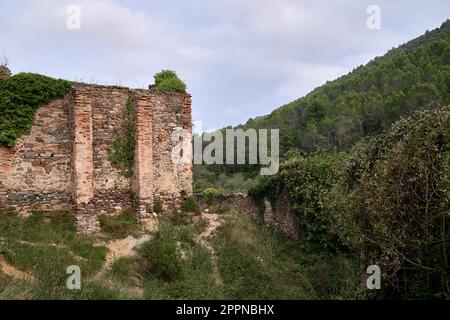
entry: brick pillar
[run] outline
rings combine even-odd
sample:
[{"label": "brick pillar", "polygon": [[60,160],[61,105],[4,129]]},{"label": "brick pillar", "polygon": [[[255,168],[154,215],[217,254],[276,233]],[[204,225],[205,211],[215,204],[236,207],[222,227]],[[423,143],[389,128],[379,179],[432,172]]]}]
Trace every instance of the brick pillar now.
[{"label": "brick pillar", "polygon": [[93,181],[94,175],[93,152],[93,147],[92,143],[93,139],[92,102],[89,93],[80,88],[77,88],[74,93],[72,109],[74,137],[73,146],[73,193],[76,206],[86,204],[94,197],[94,188]]},{"label": "brick pillar", "polygon": [[152,108],[151,103],[155,101],[149,92],[138,91],[133,93],[133,98],[135,106],[135,119],[136,141],[135,155],[134,174],[132,185],[132,188],[135,194],[138,208],[137,209],[143,218],[149,215],[153,210],[153,142],[152,135],[153,129]]},{"label": "brick pillar", "polygon": [[[185,131],[184,144],[183,148],[190,160],[193,156],[192,131],[192,99],[189,94],[185,94],[183,99],[182,112],[182,123],[184,131]],[[183,166],[181,175],[183,184],[183,190],[187,196],[191,196],[193,193],[193,178],[192,163],[190,161]]]}]

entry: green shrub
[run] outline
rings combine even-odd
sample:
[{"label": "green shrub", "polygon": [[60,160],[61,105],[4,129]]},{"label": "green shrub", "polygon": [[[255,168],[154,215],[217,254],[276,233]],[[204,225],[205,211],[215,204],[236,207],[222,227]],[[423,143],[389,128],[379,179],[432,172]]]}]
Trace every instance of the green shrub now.
[{"label": "green shrub", "polygon": [[157,214],[159,214],[163,213],[163,204],[161,200],[155,200],[154,205],[154,212]]},{"label": "green shrub", "polygon": [[67,81],[54,79],[40,75],[28,73],[20,73],[8,79],[4,79],[0,78],[0,145],[11,148],[15,146],[16,139],[30,131],[38,108],[58,98],[61,98],[68,94],[71,88],[71,84]]},{"label": "green shrub", "polygon": [[119,135],[112,143],[109,150],[109,158],[112,165],[119,170],[124,177],[131,177],[133,172],[136,142],[134,105],[130,96],[122,112],[121,119],[121,123],[118,134]]},{"label": "green shrub", "polygon": [[345,154],[341,153],[332,153],[321,152],[297,157],[288,160],[281,165],[279,172],[276,176],[268,177],[249,191],[249,195],[255,200],[259,207],[261,215],[265,211],[265,198],[274,204],[281,192],[287,192],[293,202],[292,206],[301,223],[304,230],[303,235],[312,242],[320,245],[327,249],[337,249],[343,245],[333,228],[334,221],[332,220],[331,209],[328,205],[328,197],[333,187],[338,181],[338,174],[343,164]]},{"label": "green shrub", "polygon": [[177,242],[174,237],[174,232],[173,227],[168,223],[162,223],[151,241],[142,246],[139,251],[142,257],[146,259],[146,273],[154,275],[165,281],[172,281],[179,278],[182,275],[184,267],[178,247]]},{"label": "green shrub", "polygon": [[220,196],[220,192],[217,189],[213,188],[208,188],[202,191],[202,197],[204,198],[208,205],[212,205],[218,198]]},{"label": "green shrub", "polygon": [[155,80],[155,89],[159,91],[166,92],[186,92],[187,88],[185,83],[181,80],[180,80],[175,72],[170,70],[164,70],[154,76]]},{"label": "green shrub", "polygon": [[103,215],[99,216],[100,225],[103,233],[113,238],[123,238],[136,232],[139,227],[139,223],[137,215],[133,210],[128,210],[118,216],[113,216]]},{"label": "green shrub", "polygon": [[187,213],[193,213],[200,214],[201,212],[201,210],[195,198],[191,196],[192,197],[188,197],[183,201],[182,206],[182,210]]}]

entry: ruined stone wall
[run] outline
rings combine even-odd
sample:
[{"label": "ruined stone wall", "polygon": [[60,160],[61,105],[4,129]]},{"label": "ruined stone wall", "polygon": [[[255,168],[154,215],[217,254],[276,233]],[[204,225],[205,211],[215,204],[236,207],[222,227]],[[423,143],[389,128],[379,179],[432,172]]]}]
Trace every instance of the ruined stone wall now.
[{"label": "ruined stone wall", "polygon": [[[223,206],[231,208],[240,214],[245,214],[269,227],[277,230],[294,239],[298,239],[304,234],[303,230],[303,226],[300,220],[293,210],[292,206],[293,202],[289,195],[286,191],[283,191],[277,198],[276,202],[272,205],[270,201],[266,200],[264,213],[261,213],[259,208],[252,198],[242,193],[222,194],[217,201],[217,202]],[[202,200],[200,194],[198,196],[203,204],[207,203]]]},{"label": "ruined stone wall", "polygon": [[71,163],[72,147],[69,112],[70,108],[70,98],[66,97],[42,107],[37,111],[34,124],[30,133],[18,139],[14,149],[0,147],[0,208],[12,207],[23,213],[34,209],[41,210],[70,210],[72,205],[71,198],[72,185],[71,176]]},{"label": "ruined stone wall", "polygon": [[[99,229],[97,216],[101,214],[118,214],[129,208],[135,208],[145,217],[152,213],[155,200],[161,201],[165,208],[170,209],[179,203],[182,196],[192,194],[192,168],[190,157],[188,163],[177,163],[172,161],[172,150],[182,141],[186,149],[180,153],[192,154],[191,99],[188,94],[169,94],[146,90],[131,90],[127,88],[80,84],[74,84],[71,93],[66,97],[38,109],[31,133],[18,139],[16,147],[12,149],[0,148],[0,208],[13,207],[24,213],[34,209],[51,211],[56,210],[71,210],[75,212],[80,232],[93,232]],[[135,124],[136,146],[133,173],[132,177],[126,177],[110,163],[110,154],[113,141],[121,135],[124,108],[129,100],[132,104]],[[181,136],[173,133],[181,130]]]},{"label": "ruined stone wall", "polygon": [[[191,119],[186,115],[191,113],[190,97],[177,94],[167,94],[163,96],[153,96],[154,106],[152,114],[153,118],[153,129],[152,134],[154,143],[153,154],[153,167],[154,199],[160,201],[166,206],[170,208],[176,206],[178,200],[183,196],[192,195],[192,162],[184,163],[182,159],[184,155],[187,159],[191,159],[192,151],[192,132]],[[189,152],[189,154],[183,154],[183,152]],[[179,157],[180,163],[175,157]],[[184,144],[184,148],[180,147]]]},{"label": "ruined stone wall", "polygon": [[74,105],[73,110],[74,154],[75,163],[79,163],[80,169],[75,165],[73,172],[74,181],[81,180],[76,186],[74,195],[78,205],[78,212],[85,214],[97,213],[102,214],[119,214],[124,210],[133,206],[133,200],[130,185],[130,179],[123,176],[118,169],[113,167],[110,161],[110,150],[113,142],[120,134],[122,114],[129,98],[129,89],[125,88],[96,86],[90,85],[76,85],[73,94]]}]

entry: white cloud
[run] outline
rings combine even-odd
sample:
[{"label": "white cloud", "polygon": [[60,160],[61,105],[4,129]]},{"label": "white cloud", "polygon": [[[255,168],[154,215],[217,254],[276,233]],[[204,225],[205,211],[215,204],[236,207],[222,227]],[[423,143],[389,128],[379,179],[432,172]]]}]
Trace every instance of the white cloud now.
[{"label": "white cloud", "polygon": [[[68,79],[83,78],[86,82],[93,78],[100,83],[119,84],[137,87],[147,86],[152,80],[152,75],[164,68],[175,69],[187,83],[194,98],[194,116],[216,128],[270,112],[275,107],[305,94],[316,86],[339,76],[395,46],[439,25],[450,14],[450,3],[446,0],[432,0],[422,3],[401,0],[395,1],[379,0],[378,4],[382,10],[382,29],[375,32],[366,29],[367,7],[372,1],[331,0],[327,1],[287,0],[223,0],[174,2],[103,0],[30,0],[19,5],[1,1],[0,6],[0,52],[9,55],[13,71],[34,71]],[[67,5],[79,5],[82,10],[82,28],[78,32],[66,29]]]}]

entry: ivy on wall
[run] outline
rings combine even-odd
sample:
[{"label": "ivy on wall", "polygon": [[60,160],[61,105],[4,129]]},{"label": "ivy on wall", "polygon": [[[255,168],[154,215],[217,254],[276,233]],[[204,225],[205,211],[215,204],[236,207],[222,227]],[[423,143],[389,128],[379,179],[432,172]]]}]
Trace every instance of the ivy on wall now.
[{"label": "ivy on wall", "polygon": [[128,178],[132,176],[133,170],[135,150],[136,143],[135,122],[134,105],[131,97],[130,96],[122,112],[121,127],[119,130],[119,135],[111,144],[109,155],[111,164],[120,171],[122,175]]},{"label": "ivy on wall", "polygon": [[11,148],[15,146],[17,139],[24,134],[29,133],[33,124],[35,118],[35,114],[38,108],[56,99],[61,98],[68,94],[71,88],[70,82],[30,73],[21,73],[9,78],[0,78],[0,145]]}]

